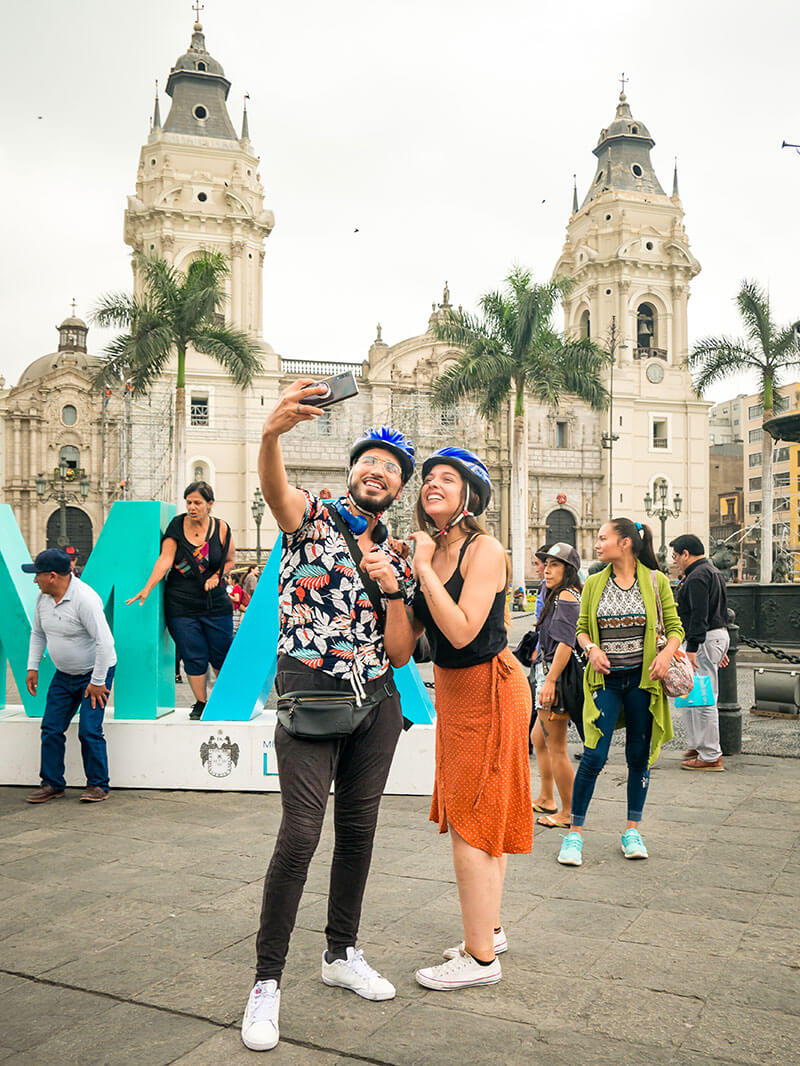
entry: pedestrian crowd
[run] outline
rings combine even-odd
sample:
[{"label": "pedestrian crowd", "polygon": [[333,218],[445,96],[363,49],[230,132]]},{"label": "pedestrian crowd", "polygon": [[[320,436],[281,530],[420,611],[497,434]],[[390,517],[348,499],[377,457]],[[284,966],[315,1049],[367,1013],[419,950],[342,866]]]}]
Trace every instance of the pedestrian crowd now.
[{"label": "pedestrian crowd", "polygon": [[[255,981],[242,1018],[242,1041],[252,1050],[265,1051],[278,1045],[282,973],[311,860],[318,845],[331,789],[335,840],[331,863],[321,980],[375,1002],[394,998],[395,986],[369,964],[357,940],[381,799],[404,720],[393,672],[425,649],[433,664],[436,710],[436,751],[430,818],[449,839],[461,913],[461,940],[442,949],[442,962],[421,961],[415,980],[424,987],[444,992],[495,984],[503,978],[499,957],[510,948],[501,917],[507,855],[532,852],[534,811],[540,826],[565,830],[557,861],[565,866],[581,866],[587,814],[616,729],[624,729],[628,803],[619,845],[626,860],[649,856],[640,831],[653,762],[673,735],[669,696],[680,695],[690,744],[683,769],[723,771],[717,722],[718,670],[727,660],[725,585],[697,536],[687,534],[672,541],[673,561],[683,577],[675,600],[670,582],[657,563],[650,528],[629,518],[611,518],[600,527],[596,547],[601,569],[582,582],[580,554],[566,542],[542,546],[535,554],[541,577],[532,630],[514,652],[508,646],[508,565],[505,549],[480,522],[493,490],[483,460],[462,447],[443,447],[422,459],[415,528],[406,545],[392,538],[383,518],[406,489],[418,463],[414,445],[397,429],[385,426],[365,430],[350,449],[346,491],[337,499],[289,484],[280,439],[300,424],[321,417],[325,386],[303,379],[287,387],[264,424],[257,464],[261,490],[282,534],[279,577],[278,707],[275,737],[282,817],[265,877],[256,949]],[[36,695],[39,665],[46,646],[56,667],[42,723],[41,786],[28,800],[41,803],[64,795],[64,733],[76,711],[87,784],[82,800],[106,799],[110,785],[102,721],[117,658],[100,598],[70,570],[70,556],[51,548],[26,567],[39,586],[29,657],[28,690]],[[145,586],[126,603],[141,603],[163,581],[166,622],[195,698],[190,718],[202,717],[209,666],[219,671],[258,581],[256,568],[229,582],[236,556],[229,523],[214,515],[212,486],[195,481],[185,490],[186,512],[172,520],[163,535],[160,555]],[[584,743],[576,774],[566,749],[570,721]],[[531,795],[529,743],[535,752],[541,791]]]}]

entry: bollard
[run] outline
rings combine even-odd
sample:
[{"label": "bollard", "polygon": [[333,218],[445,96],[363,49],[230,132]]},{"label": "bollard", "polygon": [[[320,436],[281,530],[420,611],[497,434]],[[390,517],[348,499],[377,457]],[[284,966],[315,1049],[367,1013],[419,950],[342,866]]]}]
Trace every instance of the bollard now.
[{"label": "bollard", "polygon": [[728,609],[728,628],[730,639],[730,647],[728,653],[729,663],[727,667],[719,670],[719,687],[718,710],[720,743],[723,756],[741,754],[742,740],[742,711],[738,701],[738,685],[736,661],[739,637],[739,628],[735,621],[735,611]]}]

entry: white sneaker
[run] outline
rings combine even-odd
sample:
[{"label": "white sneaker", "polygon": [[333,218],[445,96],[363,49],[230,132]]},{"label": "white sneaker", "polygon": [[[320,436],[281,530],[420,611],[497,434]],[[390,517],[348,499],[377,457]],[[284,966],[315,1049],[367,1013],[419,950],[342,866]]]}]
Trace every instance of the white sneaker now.
[{"label": "white sneaker", "polygon": [[471,955],[460,949],[459,954],[454,958],[443,964],[419,970],[415,973],[416,981],[422,986],[437,990],[453,990],[468,987],[494,984],[501,980],[502,973],[499,961],[495,958],[489,966],[481,966]]},{"label": "white sneaker", "polygon": [[[496,956],[508,950],[508,944],[505,932],[501,926],[499,932],[494,932],[494,951]],[[460,952],[465,950],[465,943],[463,940],[459,945],[446,949],[443,953],[443,957],[448,960],[457,957]]]},{"label": "white sneaker", "polygon": [[326,962],[325,951],[322,956],[322,980],[326,985],[347,988],[366,999],[376,1001],[393,999],[396,994],[395,987],[368,964],[364,958],[363,951],[348,946],[346,960],[337,959],[332,963]]},{"label": "white sneaker", "polygon": [[242,1041],[250,1050],[259,1051],[270,1050],[278,1044],[279,1038],[278,1022],[280,1001],[280,991],[275,980],[265,980],[256,983],[250,994],[243,1018],[241,1030]]}]

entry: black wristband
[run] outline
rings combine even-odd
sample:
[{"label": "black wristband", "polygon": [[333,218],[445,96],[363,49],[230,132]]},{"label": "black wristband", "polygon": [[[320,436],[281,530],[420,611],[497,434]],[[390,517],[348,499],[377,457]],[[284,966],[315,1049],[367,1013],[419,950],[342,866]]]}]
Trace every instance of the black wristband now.
[{"label": "black wristband", "polygon": [[405,593],[403,589],[398,589],[397,591],[390,593],[383,593],[384,597],[388,600],[392,600],[404,598]]}]

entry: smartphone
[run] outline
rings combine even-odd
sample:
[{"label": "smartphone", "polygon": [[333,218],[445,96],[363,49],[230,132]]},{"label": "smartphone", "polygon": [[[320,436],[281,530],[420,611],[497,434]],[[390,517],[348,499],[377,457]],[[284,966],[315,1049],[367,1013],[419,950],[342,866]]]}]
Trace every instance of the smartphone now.
[{"label": "smartphone", "polygon": [[317,382],[316,385],[326,385],[328,389],[327,393],[304,398],[303,403],[318,407],[324,408],[357,395],[359,391],[356,380],[352,372],[348,372]]}]

